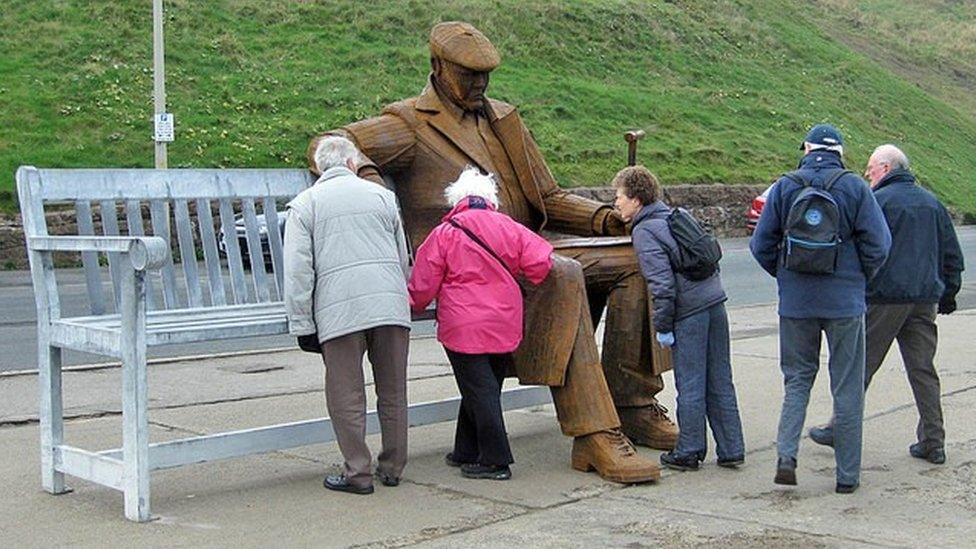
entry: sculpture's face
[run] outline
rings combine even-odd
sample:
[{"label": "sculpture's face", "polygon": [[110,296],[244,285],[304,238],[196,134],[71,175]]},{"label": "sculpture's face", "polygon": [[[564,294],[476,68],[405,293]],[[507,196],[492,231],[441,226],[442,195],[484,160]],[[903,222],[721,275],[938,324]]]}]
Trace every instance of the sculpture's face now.
[{"label": "sculpture's face", "polygon": [[449,95],[449,99],[459,107],[466,111],[474,111],[479,110],[483,107],[485,99],[485,93],[489,80],[489,71],[474,71],[451,62],[435,58],[434,67],[434,76],[440,85],[441,89]]},{"label": "sculpture's face", "polygon": [[641,209],[642,205],[640,200],[634,197],[628,197],[623,189],[619,187],[616,190],[616,194],[614,203],[615,209],[625,222],[630,222],[633,218]]}]

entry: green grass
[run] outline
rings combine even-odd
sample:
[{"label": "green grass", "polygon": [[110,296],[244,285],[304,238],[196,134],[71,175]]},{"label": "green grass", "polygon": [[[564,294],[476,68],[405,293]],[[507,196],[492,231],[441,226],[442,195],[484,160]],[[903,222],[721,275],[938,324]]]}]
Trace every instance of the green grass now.
[{"label": "green grass", "polygon": [[[701,1],[417,0],[365,2],[350,0],[166,0],[167,98],[176,118],[177,141],[169,147],[170,167],[303,166],[305,145],[312,134],[378,113],[384,104],[419,93],[428,70],[427,33],[436,21],[467,19],[486,33],[502,53],[503,65],[492,74],[489,95],[518,105],[558,180],[565,186],[605,184],[626,160],[622,132],[636,127],[648,131],[637,156],[668,183],[761,183],[796,165],[798,140],[811,124],[830,120],[845,132],[850,167],[860,170],[874,145],[890,141],[900,144],[912,158],[922,180],[959,211],[976,215],[976,103],[966,91],[975,72],[972,33],[976,10],[965,2],[889,0],[802,2],[779,0]],[[0,206],[13,209],[13,174],[17,166],[151,166],[151,13],[149,0],[3,0],[0,13]]]}]

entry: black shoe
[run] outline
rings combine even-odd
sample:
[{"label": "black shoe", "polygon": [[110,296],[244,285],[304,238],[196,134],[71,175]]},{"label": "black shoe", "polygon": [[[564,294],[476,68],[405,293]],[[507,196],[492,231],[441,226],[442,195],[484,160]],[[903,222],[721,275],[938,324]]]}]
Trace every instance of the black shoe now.
[{"label": "black shoe", "polygon": [[393,487],[397,487],[400,483],[400,478],[386,473],[377,472],[376,475],[384,486]]},{"label": "black shoe", "polygon": [[851,494],[855,492],[858,488],[860,484],[849,484],[837,483],[836,485],[835,492],[839,494]]},{"label": "black shoe", "polygon": [[508,480],[512,477],[510,467],[506,465],[502,466],[497,466],[477,464],[460,464],[461,473],[465,478],[476,479],[503,480]]},{"label": "black shoe", "polygon": [[697,454],[688,456],[679,456],[673,451],[670,452],[662,453],[660,457],[661,464],[670,469],[682,471],[697,471],[699,468],[699,462]]},{"label": "black shoe", "polygon": [[361,486],[357,486],[350,483],[344,475],[327,475],[323,483],[324,487],[331,490],[356,494],[361,495],[366,495],[371,494],[375,491],[373,485]]},{"label": "black shoe", "polygon": [[915,443],[910,446],[909,451],[911,456],[919,459],[923,459],[934,464],[945,464],[946,458],[944,447],[931,447],[927,446],[922,443]]},{"label": "black shoe", "polygon": [[831,424],[823,427],[814,427],[809,430],[809,436],[817,444],[829,447],[834,447],[834,439],[833,430]]},{"label": "black shoe", "polygon": [[782,485],[797,485],[795,470],[797,464],[795,459],[786,457],[781,457],[778,459],[776,475],[775,474],[774,483]]},{"label": "black shoe", "polygon": [[744,456],[737,456],[739,457],[728,458],[724,459],[720,458],[717,461],[717,466],[725,468],[734,469],[739,466],[744,464]]}]

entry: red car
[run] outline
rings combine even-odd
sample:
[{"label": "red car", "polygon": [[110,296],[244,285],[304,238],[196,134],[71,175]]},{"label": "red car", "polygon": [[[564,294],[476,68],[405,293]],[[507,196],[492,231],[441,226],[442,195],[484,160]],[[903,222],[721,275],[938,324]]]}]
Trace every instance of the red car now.
[{"label": "red car", "polygon": [[771,184],[764,192],[754,198],[746,214],[746,225],[748,233],[752,234],[755,229],[772,186]]}]

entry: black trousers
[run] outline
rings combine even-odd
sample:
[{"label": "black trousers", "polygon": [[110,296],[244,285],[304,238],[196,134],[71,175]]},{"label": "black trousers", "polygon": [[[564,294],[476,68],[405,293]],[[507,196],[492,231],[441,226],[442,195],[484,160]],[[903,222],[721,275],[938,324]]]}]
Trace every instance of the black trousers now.
[{"label": "black trousers", "polygon": [[506,433],[500,400],[500,394],[503,380],[512,362],[511,354],[464,354],[445,349],[452,366],[457,384],[462,397],[456,429],[453,457],[457,462],[497,466],[507,465],[514,462]]}]

